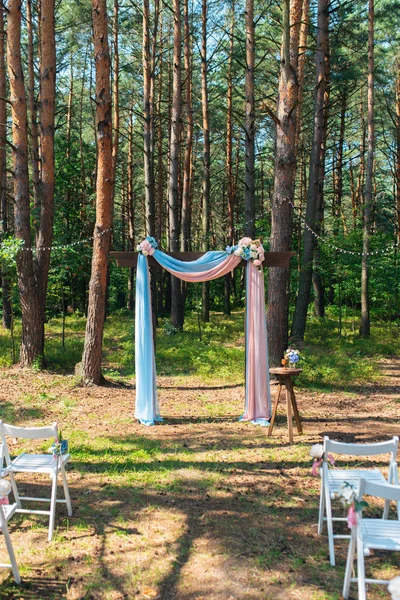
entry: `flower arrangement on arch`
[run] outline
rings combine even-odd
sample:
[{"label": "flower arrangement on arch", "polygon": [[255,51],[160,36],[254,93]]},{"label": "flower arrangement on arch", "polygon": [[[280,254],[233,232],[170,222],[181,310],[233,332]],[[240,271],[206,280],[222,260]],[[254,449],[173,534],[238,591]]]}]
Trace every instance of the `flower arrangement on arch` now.
[{"label": "flower arrangement on arch", "polygon": [[141,242],[141,243],[137,245],[137,251],[141,253],[144,256],[152,256],[157,248],[158,248],[158,244],[154,237],[148,236]]},{"label": "flower arrangement on arch", "polygon": [[361,510],[369,505],[365,500],[360,501],[356,499],[356,494],[353,485],[348,482],[344,481],[341,485],[336,495],[336,496],[345,507],[348,506],[347,522],[350,529],[357,525],[357,513],[363,511]]},{"label": "flower arrangement on arch", "polygon": [[[317,476],[319,472],[319,469],[323,462],[324,456],[324,452],[322,444],[313,444],[310,450],[310,455],[313,459],[313,463],[311,471],[313,476]],[[326,458],[333,467],[335,460],[332,454],[328,453]]]},{"label": "flower arrangement on arch", "polygon": [[249,237],[245,237],[241,238],[236,246],[227,246],[226,251],[230,254],[232,253],[246,261],[251,260],[255,266],[262,270],[262,263],[265,258],[265,253],[263,245],[259,239],[254,240]]}]

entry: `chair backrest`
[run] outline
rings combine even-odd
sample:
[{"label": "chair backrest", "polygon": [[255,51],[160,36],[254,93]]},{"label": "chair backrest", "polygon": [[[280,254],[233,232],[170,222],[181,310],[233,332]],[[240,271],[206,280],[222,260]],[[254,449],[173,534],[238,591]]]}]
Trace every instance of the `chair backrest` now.
[{"label": "chair backrest", "polygon": [[375,456],[385,454],[390,454],[390,462],[396,462],[399,439],[396,435],[390,440],[374,443],[347,443],[331,440],[326,435],[324,438],[324,459],[327,460],[327,452],[341,455],[362,456]]},{"label": "chair backrest", "polygon": [[57,423],[53,423],[51,426],[37,427],[23,427],[11,425],[7,424],[0,420],[0,425],[1,437],[4,444],[3,435],[12,437],[16,438],[29,439],[45,439],[54,438],[58,437],[58,430]]},{"label": "chair backrest", "polygon": [[377,483],[369,481],[361,477],[360,482],[358,495],[358,499],[361,499],[363,495],[367,495],[393,501],[400,502],[400,485]]},{"label": "chair backrest", "polygon": [[20,427],[7,424],[0,420],[0,435],[2,443],[2,448],[7,465],[9,465],[11,461],[7,443],[7,436],[15,438],[28,439],[47,439],[51,438],[55,439],[58,438],[58,428],[57,423],[53,423],[51,426],[37,427]]}]

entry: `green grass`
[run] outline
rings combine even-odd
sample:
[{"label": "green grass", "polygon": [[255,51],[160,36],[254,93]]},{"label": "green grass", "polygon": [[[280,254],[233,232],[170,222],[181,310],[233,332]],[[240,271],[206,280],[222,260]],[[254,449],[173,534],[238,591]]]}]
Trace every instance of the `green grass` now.
[{"label": "green grass", "polygon": [[[396,324],[379,322],[372,324],[370,339],[360,338],[354,330],[353,318],[343,319],[341,336],[339,336],[337,319],[333,313],[323,320],[308,318],[305,342],[301,346],[302,386],[328,391],[344,384],[350,392],[352,385],[361,381],[373,381],[379,377],[378,362],[382,357],[400,354],[400,327]],[[172,333],[167,320],[160,320],[156,340],[156,361],[158,374],[177,377],[196,376],[206,381],[223,380],[228,384],[243,381],[245,353],[243,312],[237,312],[228,317],[218,313],[212,313],[210,322],[201,325],[201,335],[198,330],[197,314],[187,315],[184,331]],[[104,374],[111,379],[134,376],[134,320],[128,316],[117,315],[108,317],[105,325],[104,340]],[[60,373],[72,373],[76,364],[81,360],[84,339],[85,321],[82,317],[68,316],[66,320],[65,347],[61,343],[61,318],[52,318],[46,325],[46,357],[49,369]],[[11,339],[8,330],[0,329],[0,366],[11,366]],[[21,332],[20,323],[16,322],[15,330],[18,350]]]}]

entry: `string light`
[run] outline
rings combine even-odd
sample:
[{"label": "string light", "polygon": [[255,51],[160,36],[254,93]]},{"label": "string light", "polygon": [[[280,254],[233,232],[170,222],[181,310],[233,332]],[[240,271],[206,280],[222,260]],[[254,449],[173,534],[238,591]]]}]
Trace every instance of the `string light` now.
[{"label": "string light", "polygon": [[310,227],[302,215],[300,209],[296,208],[289,198],[287,200],[288,202],[295,211],[297,211],[300,219],[303,223],[306,229],[319,241],[332,248],[340,253],[357,256],[372,256],[382,254],[386,254],[392,251],[399,246],[398,242],[394,242],[390,245],[385,248],[380,249],[375,251],[366,252],[360,252],[348,250],[337,246],[329,242]]},{"label": "string light", "polygon": [[[68,244],[62,245],[54,245],[51,247],[42,246],[38,247],[22,247],[21,250],[31,252],[47,251],[56,250],[66,250],[66,249],[90,243],[94,240],[94,236],[90,236],[90,237],[80,240]],[[110,228],[105,230],[96,232],[100,237],[112,231]]]}]

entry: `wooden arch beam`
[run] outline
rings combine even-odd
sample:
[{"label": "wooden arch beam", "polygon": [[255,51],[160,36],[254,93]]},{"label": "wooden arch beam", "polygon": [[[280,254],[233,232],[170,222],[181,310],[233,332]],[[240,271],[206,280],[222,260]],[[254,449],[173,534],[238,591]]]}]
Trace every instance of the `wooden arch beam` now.
[{"label": "wooden arch beam", "polygon": [[[297,253],[289,251],[284,252],[266,252],[264,261],[263,262],[263,267],[273,267],[288,268],[290,263],[290,259]],[[138,252],[130,251],[112,251],[109,255],[117,261],[117,266],[121,267],[136,268]],[[193,261],[199,258],[205,254],[204,252],[167,252],[166,254],[183,261]],[[149,266],[154,267],[161,267],[155,259],[148,255]],[[245,266],[247,261],[241,260],[241,266]]]}]

